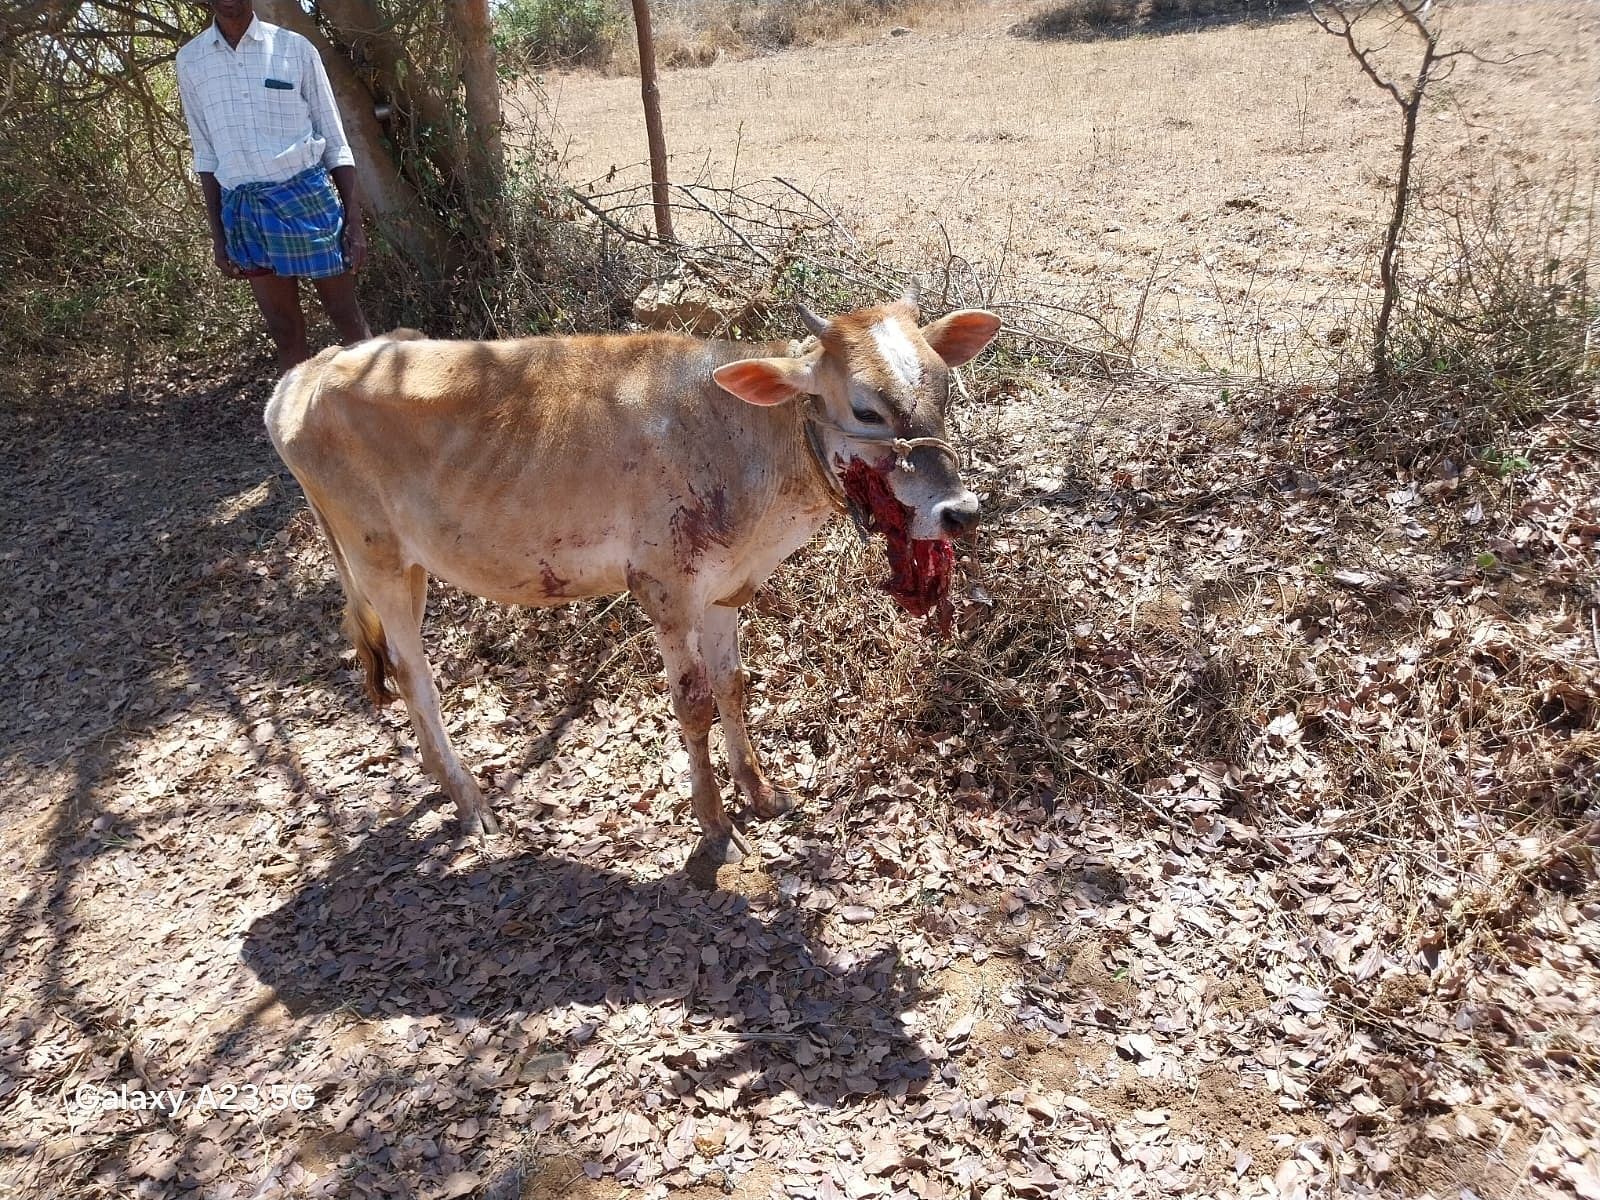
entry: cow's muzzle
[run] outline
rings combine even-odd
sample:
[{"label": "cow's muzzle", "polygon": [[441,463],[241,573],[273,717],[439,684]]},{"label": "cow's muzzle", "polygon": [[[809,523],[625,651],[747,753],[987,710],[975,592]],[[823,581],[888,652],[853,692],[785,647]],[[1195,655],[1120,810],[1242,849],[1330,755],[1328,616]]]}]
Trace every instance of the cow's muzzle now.
[{"label": "cow's muzzle", "polygon": [[937,504],[934,509],[934,515],[942,532],[950,539],[960,538],[974,531],[980,520],[980,506],[977,497],[969,491],[957,498]]}]

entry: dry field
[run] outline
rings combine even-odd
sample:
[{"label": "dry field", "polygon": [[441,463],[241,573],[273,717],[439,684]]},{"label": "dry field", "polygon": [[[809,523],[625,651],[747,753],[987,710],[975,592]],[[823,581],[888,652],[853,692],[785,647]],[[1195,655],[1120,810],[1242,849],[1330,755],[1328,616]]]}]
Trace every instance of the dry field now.
[{"label": "dry field", "polygon": [[[1145,356],[1253,373],[1318,362],[1330,334],[1351,328],[1353,304],[1370,299],[1375,248],[1385,220],[1398,134],[1393,104],[1368,82],[1334,39],[1313,28],[1304,15],[1088,44],[1026,41],[1008,32],[1034,8],[970,3],[942,12],[905,37],[879,36],[869,44],[813,48],[666,74],[661,87],[674,177],[720,185],[781,175],[818,198],[873,247],[920,270],[937,293],[947,251],[967,261],[1002,299],[1047,302],[1081,314],[1071,322],[1084,342],[1105,343],[1101,325],[1131,337],[1148,287],[1137,344]],[[1449,26],[1457,43],[1515,63],[1505,67],[1464,60],[1424,117],[1423,158],[1439,192],[1453,194],[1524,172],[1553,177],[1569,163],[1590,183],[1600,148],[1600,9],[1589,3],[1483,3],[1456,11]],[[545,127],[577,182],[640,178],[645,154],[636,80],[569,73],[547,78]]]},{"label": "dry field", "polygon": [[[171,369],[113,386],[49,374],[0,395],[0,982],[0,1197],[51,1200],[332,1196],[562,1200],[1016,1200],[1142,1197],[1597,1200],[1600,1185],[1600,404],[1574,393],[1540,423],[1510,429],[1474,394],[1375,399],[1352,389],[1182,387],[1153,376],[1028,378],[1017,346],[976,365],[953,423],[989,521],[963,558],[955,635],[937,643],[874,591],[883,553],[837,522],[773,580],[748,610],[752,728],[772,767],[803,793],[795,814],[747,830],[761,860],[707,879],[688,872],[687,771],[643,619],[625,601],[513,614],[436,586],[427,629],[453,738],[494,794],[505,832],[463,844],[416,758],[402,711],[369,708],[338,630],[339,589],[298,494],[259,425],[270,367]],[[1294,21],[1089,45],[1036,45],[1004,33],[1018,15],[977,4],[901,37],[672,73],[664,84],[681,176],[787,175],[906,263],[946,261],[936,221],[1005,299],[1052,297],[1124,328],[1150,282],[1145,358],[1303,364],[1365,284],[1389,142],[1382,108],[1330,45]],[[1595,6],[1473,7],[1464,20],[1486,40],[1553,51],[1517,77],[1465,71],[1428,134],[1446,153],[1540,170],[1593,144]],[[574,172],[592,177],[637,159],[631,81],[570,76],[549,89]],[[124,1095],[178,1090],[177,1112],[107,1106]]]}]

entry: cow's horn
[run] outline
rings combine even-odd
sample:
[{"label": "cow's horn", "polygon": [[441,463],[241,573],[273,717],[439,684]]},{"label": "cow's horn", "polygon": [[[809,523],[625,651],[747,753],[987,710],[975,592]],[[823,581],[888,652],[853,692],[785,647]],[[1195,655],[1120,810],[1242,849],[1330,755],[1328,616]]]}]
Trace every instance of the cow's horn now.
[{"label": "cow's horn", "polygon": [[920,312],[920,283],[914,279],[908,283],[901,296],[901,302],[907,306],[915,313]]},{"label": "cow's horn", "polygon": [[829,329],[829,322],[812,311],[803,303],[797,301],[796,306],[800,320],[810,333],[819,338],[825,337]]}]

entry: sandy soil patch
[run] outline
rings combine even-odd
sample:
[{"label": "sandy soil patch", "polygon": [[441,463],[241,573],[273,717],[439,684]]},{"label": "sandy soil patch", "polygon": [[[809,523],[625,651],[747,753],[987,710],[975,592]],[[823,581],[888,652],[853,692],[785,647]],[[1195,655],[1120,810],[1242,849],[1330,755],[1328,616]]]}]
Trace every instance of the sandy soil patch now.
[{"label": "sandy soil patch", "polygon": [[[1030,41],[1009,31],[1030,9],[1002,4],[971,5],[965,24],[857,45],[821,47],[665,74],[660,86],[675,178],[720,184],[781,175],[818,197],[882,251],[927,270],[952,256],[1005,296],[1022,296],[1080,311],[1084,338],[1101,338],[1096,321],[1128,336],[1144,297],[1143,349],[1239,371],[1304,362],[1311,347],[1340,341],[1353,303],[1369,296],[1399,135],[1390,102],[1367,82],[1339,45],[1302,15],[1088,43]],[[1554,173],[1570,162],[1590,176],[1600,141],[1600,13],[1590,3],[1541,2],[1468,5],[1452,14],[1454,37],[1494,57],[1526,56],[1507,68],[1464,60],[1430,106],[1423,124],[1426,169],[1453,192],[1519,171]],[[574,182],[640,177],[645,155],[636,80],[573,73],[548,78],[548,129]]]}]

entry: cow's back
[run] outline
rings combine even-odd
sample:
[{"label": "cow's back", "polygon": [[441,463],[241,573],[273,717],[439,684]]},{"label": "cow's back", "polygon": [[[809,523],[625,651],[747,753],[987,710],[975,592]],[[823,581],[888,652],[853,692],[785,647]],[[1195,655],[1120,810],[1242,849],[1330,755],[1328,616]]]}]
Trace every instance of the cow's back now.
[{"label": "cow's back", "polygon": [[369,437],[388,443],[412,430],[472,432],[479,447],[518,446],[529,451],[545,441],[564,454],[589,446],[604,450],[638,430],[656,442],[678,430],[692,434],[702,419],[719,423],[742,406],[711,383],[710,372],[723,363],[769,351],[769,347],[713,342],[672,334],[568,336],[478,342],[433,340],[409,330],[398,330],[351,348],[326,350],[285,377],[267,408],[266,420],[280,451],[295,451],[297,441]]}]

